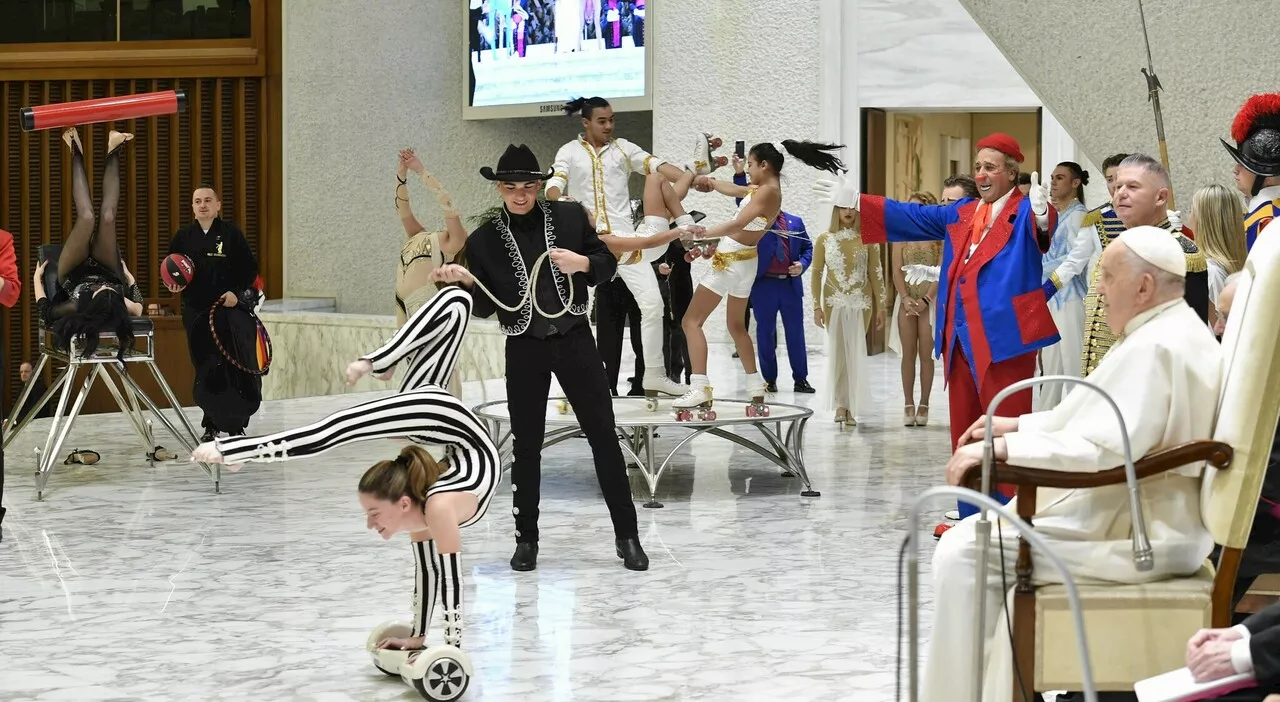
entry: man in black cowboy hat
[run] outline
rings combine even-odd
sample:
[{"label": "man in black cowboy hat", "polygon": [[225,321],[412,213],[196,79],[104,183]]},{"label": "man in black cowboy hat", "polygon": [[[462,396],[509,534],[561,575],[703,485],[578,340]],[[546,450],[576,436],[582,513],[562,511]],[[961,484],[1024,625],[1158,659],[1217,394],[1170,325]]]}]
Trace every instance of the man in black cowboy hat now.
[{"label": "man in black cowboy hat", "polygon": [[622,452],[617,442],[611,396],[602,363],[587,319],[587,286],[606,282],[614,276],[618,261],[598,237],[581,204],[537,200],[541,184],[552,174],[542,170],[529,147],[510,145],[494,169],[483,167],[480,174],[495,183],[505,206],[468,237],[468,269],[450,263],[433,273],[438,281],[460,283],[472,289],[474,316],[485,318],[497,313],[506,341],[506,385],[513,437],[514,459],[511,471],[516,548],[510,563],[514,571],[534,570],[537,560],[541,453],[551,378],[555,374],[590,444],[600,487],[613,520],[617,554],[630,570],[647,570],[649,561],[639,542],[637,520]]},{"label": "man in black cowboy hat", "polygon": [[1245,222],[1247,247],[1251,249],[1259,232],[1280,213],[1280,93],[1253,95],[1237,114],[1232,126],[1232,136],[1238,147],[1221,140],[1237,163],[1233,170],[1237,189],[1250,199]]}]

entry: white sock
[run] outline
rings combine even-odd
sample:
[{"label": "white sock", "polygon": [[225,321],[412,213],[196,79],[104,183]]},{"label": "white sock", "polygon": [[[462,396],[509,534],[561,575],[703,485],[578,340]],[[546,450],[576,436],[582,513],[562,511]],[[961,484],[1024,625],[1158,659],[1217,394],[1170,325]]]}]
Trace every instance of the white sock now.
[{"label": "white sock", "polygon": [[758,387],[764,385],[759,372],[755,372],[746,374],[746,385],[748,389]]},{"label": "white sock", "polygon": [[669,228],[669,222],[665,217],[645,215],[643,224],[648,234],[651,235],[663,232]]},{"label": "white sock", "polygon": [[694,225],[695,222],[692,216],[686,213],[686,214],[681,215],[675,219],[675,224],[679,227]]},{"label": "white sock", "polygon": [[696,388],[701,388],[710,386],[710,382],[706,374],[691,374],[691,387]]}]

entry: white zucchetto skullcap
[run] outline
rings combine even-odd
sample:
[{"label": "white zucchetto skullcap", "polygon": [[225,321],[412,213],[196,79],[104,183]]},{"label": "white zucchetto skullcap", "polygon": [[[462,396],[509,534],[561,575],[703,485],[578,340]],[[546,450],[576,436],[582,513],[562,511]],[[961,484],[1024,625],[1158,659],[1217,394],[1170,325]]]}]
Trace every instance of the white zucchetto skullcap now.
[{"label": "white zucchetto skullcap", "polygon": [[1139,226],[1125,231],[1117,237],[1117,242],[1122,243],[1141,259],[1162,270],[1182,278],[1186,278],[1186,259],[1184,251],[1173,233],[1167,230],[1152,226]]}]

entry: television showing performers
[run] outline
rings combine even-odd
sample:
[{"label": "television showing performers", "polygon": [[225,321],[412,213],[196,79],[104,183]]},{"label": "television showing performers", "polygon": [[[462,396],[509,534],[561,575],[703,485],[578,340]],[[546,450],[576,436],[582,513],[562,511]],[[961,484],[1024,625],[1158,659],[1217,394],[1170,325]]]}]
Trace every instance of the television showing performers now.
[{"label": "television showing performers", "polygon": [[645,30],[646,0],[470,0],[469,25],[469,59],[472,77],[468,98],[469,107],[503,106],[561,102],[575,95],[608,95],[613,98],[644,97],[646,89]]}]

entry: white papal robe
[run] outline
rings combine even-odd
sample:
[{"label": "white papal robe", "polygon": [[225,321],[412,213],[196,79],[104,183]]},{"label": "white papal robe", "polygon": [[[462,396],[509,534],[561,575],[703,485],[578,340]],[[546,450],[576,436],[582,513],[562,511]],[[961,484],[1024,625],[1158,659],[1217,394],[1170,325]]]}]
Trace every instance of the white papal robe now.
[{"label": "white papal robe", "polygon": [[[1199,478],[1204,464],[1194,464],[1141,482],[1141,497],[1155,564],[1153,571],[1139,573],[1133,565],[1130,510],[1126,485],[1077,490],[1039,489],[1033,525],[1067,564],[1077,582],[1141,583],[1195,573],[1213,548],[1212,540],[1202,520],[1199,504]],[[1211,438],[1220,394],[1221,350],[1212,333],[1181,297],[1136,316],[1125,328],[1123,335],[1088,379],[1112,396],[1124,418],[1134,459],[1187,441]],[[933,559],[935,611],[920,699],[926,702],[948,702],[972,688],[973,612],[976,514],[942,535]],[[1075,386],[1053,410],[1020,416],[1018,431],[1005,435],[1009,464],[1062,471],[1095,472],[1123,465],[1123,444],[1115,414],[1104,398],[1090,388]],[[986,599],[987,662],[983,695],[985,702],[1007,702],[1011,697],[1011,653],[1007,631],[996,632],[1005,593],[1001,577],[1000,531],[1003,537],[1007,585],[1013,588],[1018,534],[993,522]],[[1061,576],[1047,559],[1033,549],[1033,570],[1037,583],[1061,583]]]}]

